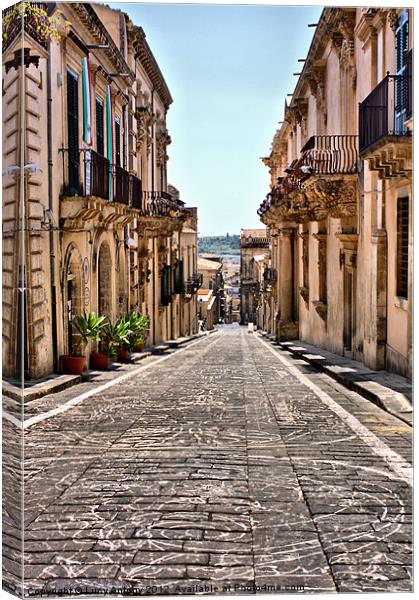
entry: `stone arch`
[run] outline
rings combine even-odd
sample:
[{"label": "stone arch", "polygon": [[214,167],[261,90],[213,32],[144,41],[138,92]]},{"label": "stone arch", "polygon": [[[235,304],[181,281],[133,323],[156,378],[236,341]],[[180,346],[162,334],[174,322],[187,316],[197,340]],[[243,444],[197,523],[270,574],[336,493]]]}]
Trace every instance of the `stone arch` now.
[{"label": "stone arch", "polygon": [[76,244],[70,243],[66,251],[65,256],[63,276],[63,315],[64,345],[67,353],[72,353],[80,350],[80,336],[72,330],[72,321],[74,316],[83,313],[83,297],[82,274],[82,258],[79,250]]},{"label": "stone arch", "polygon": [[112,312],[112,261],[110,247],[108,241],[103,241],[99,247],[97,263],[97,281],[98,303],[98,315],[106,315],[110,317]]}]

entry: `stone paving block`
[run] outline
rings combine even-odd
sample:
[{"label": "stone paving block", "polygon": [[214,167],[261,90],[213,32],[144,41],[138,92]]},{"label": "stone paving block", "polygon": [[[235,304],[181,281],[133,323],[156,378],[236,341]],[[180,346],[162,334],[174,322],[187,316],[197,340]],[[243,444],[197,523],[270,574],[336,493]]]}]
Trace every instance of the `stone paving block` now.
[{"label": "stone paving block", "polygon": [[[411,591],[412,488],[391,462],[378,455],[367,441],[326,405],[255,337],[247,337],[239,329],[224,329],[213,346],[206,338],[199,346],[151,367],[142,375],[88,398],[70,410],[28,428],[25,434],[27,528],[25,534],[28,584],[39,590],[61,586],[95,586],[102,591],[113,586],[140,586],[142,594],[149,593],[212,594],[218,584],[218,593],[308,593],[338,591]],[[407,425],[321,373],[304,366],[305,375],[338,404],[356,418],[405,461],[411,456],[411,432]],[[6,567],[17,573],[20,546],[12,511],[5,519]],[[32,411],[53,406],[56,399],[45,397]],[[64,399],[72,399],[76,391],[65,390]]]},{"label": "stone paving block", "polygon": [[165,565],[187,565],[191,564],[200,565],[207,565],[209,562],[209,553],[168,552],[163,550],[160,552],[155,551],[151,552],[140,551],[136,553],[133,562],[136,564]]},{"label": "stone paving block", "polygon": [[165,579],[182,578],[186,576],[186,566],[177,565],[175,566],[171,565],[151,564],[143,564],[141,565],[122,566],[118,574],[121,579],[133,579],[138,580],[149,579],[153,580],[160,579]]}]

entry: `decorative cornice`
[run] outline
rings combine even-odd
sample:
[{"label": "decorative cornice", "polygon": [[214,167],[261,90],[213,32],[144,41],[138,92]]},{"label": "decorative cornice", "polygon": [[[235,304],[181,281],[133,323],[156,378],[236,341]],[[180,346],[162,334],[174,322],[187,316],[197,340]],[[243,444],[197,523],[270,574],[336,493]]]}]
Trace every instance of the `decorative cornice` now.
[{"label": "decorative cornice", "polygon": [[377,37],[377,31],[373,24],[375,13],[367,11],[362,14],[360,19],[355,28],[354,32],[363,45],[363,49],[369,41]]},{"label": "decorative cornice", "polygon": [[399,14],[397,9],[392,9],[388,11],[387,16],[389,24],[392,30],[395,32],[397,27],[398,18]]},{"label": "decorative cornice", "polygon": [[139,59],[147,74],[163,102],[166,109],[172,104],[173,100],[167,85],[151,50],[146,40],[146,36],[142,28],[134,25],[132,28],[133,35],[130,36],[135,52],[135,58]]},{"label": "decorative cornice", "polygon": [[91,4],[87,3],[76,3],[68,3],[69,9],[73,11],[86,28],[91,32],[92,36],[99,44],[109,46],[109,48],[102,50],[113,64],[118,72],[122,73],[126,73],[130,76],[125,80],[132,85],[135,80],[134,74],[127,64],[122,54],[114,42],[112,38],[99,18]]}]

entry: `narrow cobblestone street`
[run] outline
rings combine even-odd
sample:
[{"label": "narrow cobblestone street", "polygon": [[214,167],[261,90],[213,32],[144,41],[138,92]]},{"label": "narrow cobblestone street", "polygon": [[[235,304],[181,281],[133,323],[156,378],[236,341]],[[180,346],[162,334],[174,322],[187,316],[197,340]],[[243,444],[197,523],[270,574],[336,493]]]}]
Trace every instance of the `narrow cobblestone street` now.
[{"label": "narrow cobblestone street", "polygon": [[83,587],[87,591],[135,586],[145,593],[319,591],[411,591],[411,428],[358,395],[239,326],[230,326],[193,344],[133,378],[129,378],[56,415],[25,428],[26,501],[25,572],[27,591]]}]

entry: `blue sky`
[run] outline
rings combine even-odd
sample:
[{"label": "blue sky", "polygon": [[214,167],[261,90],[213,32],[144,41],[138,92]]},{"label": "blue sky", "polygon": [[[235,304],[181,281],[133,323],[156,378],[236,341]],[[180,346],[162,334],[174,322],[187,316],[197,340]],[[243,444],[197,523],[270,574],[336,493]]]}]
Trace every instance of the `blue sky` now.
[{"label": "blue sky", "polygon": [[181,197],[189,206],[199,206],[199,235],[222,235],[226,233],[238,233],[240,229],[261,226],[256,211],[268,190],[269,182],[268,171],[259,158],[268,154],[273,136],[283,115],[285,96],[293,91],[298,78],[291,74],[302,69],[297,59],[305,57],[315,30],[306,24],[317,23],[321,7],[288,6],[109,3],[128,13],[133,22],[143,27],[149,44],[166,80],[174,101],[168,113],[168,127],[173,141],[168,150],[170,158],[168,165],[169,181],[180,190]]}]

